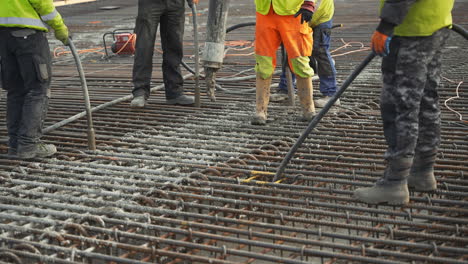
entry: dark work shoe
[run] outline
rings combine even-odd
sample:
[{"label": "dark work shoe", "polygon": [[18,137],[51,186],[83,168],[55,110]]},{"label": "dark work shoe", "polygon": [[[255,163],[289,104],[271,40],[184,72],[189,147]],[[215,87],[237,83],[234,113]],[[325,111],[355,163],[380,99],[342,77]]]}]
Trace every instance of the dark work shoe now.
[{"label": "dark work shoe", "polygon": [[147,99],[143,96],[135,96],[131,102],[131,108],[144,108],[146,105]]},{"label": "dark work shoe", "polygon": [[37,158],[35,157],[43,158],[51,156],[57,152],[55,145],[51,144],[38,143],[33,150],[27,151],[18,151],[17,156],[21,159],[28,159]]},{"label": "dark work shoe", "polygon": [[182,95],[172,99],[168,99],[166,100],[167,104],[174,105],[193,105],[195,102],[195,100],[193,96]]}]

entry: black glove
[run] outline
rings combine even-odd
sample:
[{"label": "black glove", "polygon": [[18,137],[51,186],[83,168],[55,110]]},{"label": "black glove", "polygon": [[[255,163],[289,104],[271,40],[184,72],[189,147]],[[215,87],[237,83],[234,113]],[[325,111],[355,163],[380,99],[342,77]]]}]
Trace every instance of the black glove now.
[{"label": "black glove", "polygon": [[302,15],[301,18],[301,24],[305,22],[310,22],[311,19],[315,10],[315,3],[311,1],[304,1],[304,2],[299,10],[294,16],[295,17]]}]

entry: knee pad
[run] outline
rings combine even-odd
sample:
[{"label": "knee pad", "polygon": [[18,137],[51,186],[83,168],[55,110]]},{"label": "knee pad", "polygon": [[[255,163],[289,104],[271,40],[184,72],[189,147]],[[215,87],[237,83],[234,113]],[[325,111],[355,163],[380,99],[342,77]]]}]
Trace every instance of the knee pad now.
[{"label": "knee pad", "polygon": [[273,58],[267,56],[255,55],[256,59],[255,71],[259,74],[262,79],[266,79],[272,76],[273,74],[275,65],[273,63]]}]

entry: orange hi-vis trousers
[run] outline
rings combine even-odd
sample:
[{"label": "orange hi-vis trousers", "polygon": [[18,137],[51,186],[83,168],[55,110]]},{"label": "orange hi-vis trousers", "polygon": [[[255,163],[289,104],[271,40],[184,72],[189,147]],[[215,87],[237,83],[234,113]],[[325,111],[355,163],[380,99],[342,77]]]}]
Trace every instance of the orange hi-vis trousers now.
[{"label": "orange hi-vis trousers", "polygon": [[276,58],[277,50],[282,42],[288,55],[288,62],[291,69],[296,75],[303,78],[311,77],[315,74],[309,64],[309,57],[312,52],[312,30],[307,23],[301,24],[299,15],[296,19],[293,15],[282,16],[275,13],[272,6],[267,16],[256,12],[256,39],[255,43],[256,63],[255,69],[262,79],[266,79],[272,76],[276,65]]}]

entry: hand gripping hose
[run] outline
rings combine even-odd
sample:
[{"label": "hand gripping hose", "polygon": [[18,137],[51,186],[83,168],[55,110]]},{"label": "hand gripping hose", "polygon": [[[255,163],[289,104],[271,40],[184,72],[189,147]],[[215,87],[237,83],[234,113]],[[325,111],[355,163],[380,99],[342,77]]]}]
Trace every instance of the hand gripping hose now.
[{"label": "hand gripping hose", "polygon": [[88,90],[86,81],[84,73],[80,59],[73,42],[71,38],[69,38],[69,47],[74,58],[80,78],[82,86],[83,95],[85,102],[86,113],[87,119],[87,125],[88,145],[89,150],[96,150],[95,133],[93,125],[91,108]]},{"label": "hand gripping hose", "polygon": [[277,181],[281,178],[286,166],[302,143],[303,143],[312,130],[313,130],[333,105],[341,96],[347,88],[353,81],[361,72],[372,60],[376,55],[372,52],[364,59],[345,81],[338,91],[335,94],[327,103],[321,111],[312,119],[307,127],[297,141],[292,147],[286,155],[279,167],[274,177],[273,182]]}]

